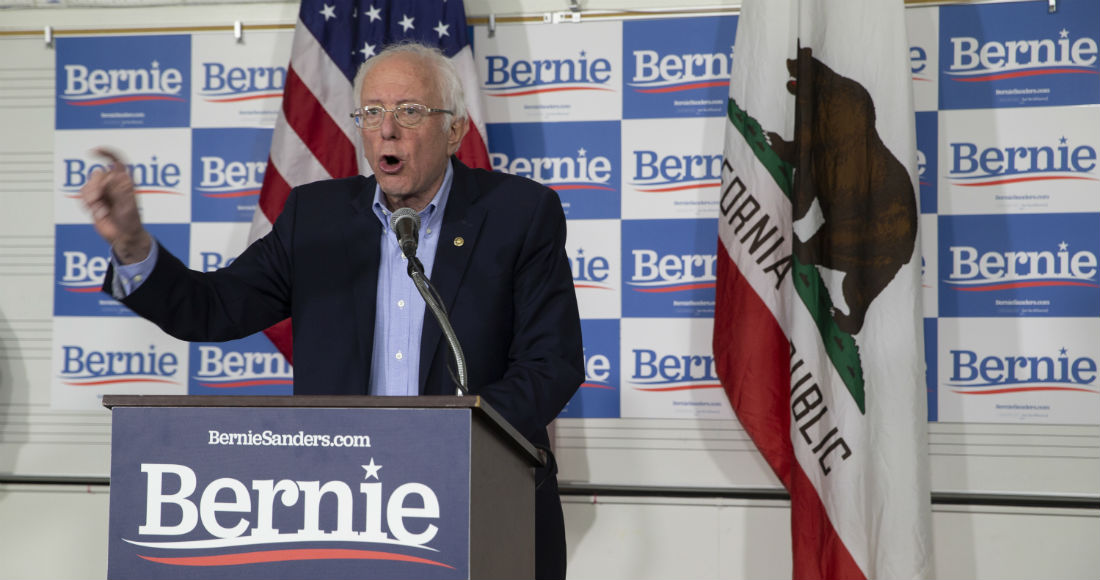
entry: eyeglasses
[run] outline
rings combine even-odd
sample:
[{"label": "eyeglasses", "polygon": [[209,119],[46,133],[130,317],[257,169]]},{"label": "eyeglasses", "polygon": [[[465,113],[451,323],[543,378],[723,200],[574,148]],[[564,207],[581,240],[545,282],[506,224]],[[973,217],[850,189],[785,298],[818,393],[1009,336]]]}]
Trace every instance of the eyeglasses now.
[{"label": "eyeglasses", "polygon": [[395,120],[401,127],[412,128],[422,123],[427,116],[436,113],[454,114],[453,111],[436,108],[431,108],[421,104],[413,103],[396,105],[393,109],[387,109],[381,106],[375,105],[361,107],[354,112],[350,114],[357,128],[364,129],[376,129],[381,127],[386,113],[392,112]]}]

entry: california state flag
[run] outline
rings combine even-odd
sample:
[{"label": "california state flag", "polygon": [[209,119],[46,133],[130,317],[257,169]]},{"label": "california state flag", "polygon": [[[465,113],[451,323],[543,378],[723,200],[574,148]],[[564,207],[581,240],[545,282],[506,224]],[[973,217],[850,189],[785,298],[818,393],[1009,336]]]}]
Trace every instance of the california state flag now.
[{"label": "california state flag", "polygon": [[915,137],[903,0],[744,0],[737,30],[728,108],[719,222],[718,290],[713,343],[718,372],[739,419],[792,497],[793,578],[923,578],[931,574],[930,499],[920,281]]}]

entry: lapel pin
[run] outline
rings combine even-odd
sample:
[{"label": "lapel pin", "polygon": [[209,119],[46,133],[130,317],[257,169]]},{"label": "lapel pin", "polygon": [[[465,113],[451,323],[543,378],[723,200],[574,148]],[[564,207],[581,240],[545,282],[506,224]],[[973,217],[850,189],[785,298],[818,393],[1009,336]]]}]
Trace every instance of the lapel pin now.
[{"label": "lapel pin", "polygon": [[464,238],[460,236],[454,238],[453,243],[455,247],[462,247],[464,244]]}]

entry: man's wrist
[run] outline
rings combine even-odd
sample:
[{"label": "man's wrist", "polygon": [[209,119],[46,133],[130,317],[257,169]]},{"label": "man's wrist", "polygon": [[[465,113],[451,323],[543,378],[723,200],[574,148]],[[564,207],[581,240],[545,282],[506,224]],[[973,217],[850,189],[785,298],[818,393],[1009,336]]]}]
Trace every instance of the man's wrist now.
[{"label": "man's wrist", "polygon": [[132,264],[140,262],[144,260],[148,257],[152,247],[152,239],[150,234],[146,230],[142,229],[139,233],[125,238],[121,238],[112,245],[112,250],[121,264]]}]

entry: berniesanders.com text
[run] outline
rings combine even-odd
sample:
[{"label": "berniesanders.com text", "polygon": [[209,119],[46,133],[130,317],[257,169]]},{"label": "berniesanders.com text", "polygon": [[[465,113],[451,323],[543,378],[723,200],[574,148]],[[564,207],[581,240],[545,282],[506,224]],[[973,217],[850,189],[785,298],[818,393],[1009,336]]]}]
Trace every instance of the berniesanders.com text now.
[{"label": "berniesanders.com text", "polygon": [[303,430],[295,433],[277,433],[271,430],[266,430],[259,432],[249,431],[241,433],[227,433],[216,430],[208,430],[208,444],[226,446],[266,446],[289,447],[344,447],[361,448],[370,447],[370,437],[366,435],[307,434]]}]

